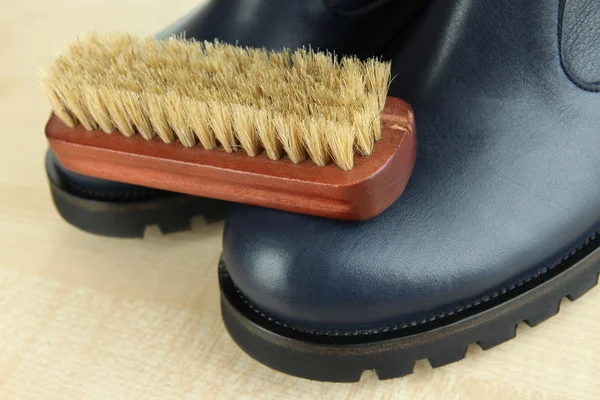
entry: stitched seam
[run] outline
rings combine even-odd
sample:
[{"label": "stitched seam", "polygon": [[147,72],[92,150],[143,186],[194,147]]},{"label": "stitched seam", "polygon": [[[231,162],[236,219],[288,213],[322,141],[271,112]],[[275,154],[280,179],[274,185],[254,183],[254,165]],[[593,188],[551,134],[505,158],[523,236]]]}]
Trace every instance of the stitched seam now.
[{"label": "stitched seam", "polygon": [[557,40],[559,56],[561,68],[570,81],[579,88],[586,91],[594,93],[600,93],[600,87],[596,87],[581,83],[578,78],[572,75],[570,71],[566,68],[563,55],[562,40],[562,34],[564,15],[566,0],[560,0],[559,5],[558,15],[557,30]]},{"label": "stitched seam", "polygon": [[[478,299],[463,305],[456,306],[452,311],[439,313],[426,318],[380,328],[364,330],[345,331],[329,330],[322,330],[299,327],[285,323],[276,318],[266,314],[251,303],[227,275],[240,299],[253,311],[260,316],[277,325],[299,332],[313,335],[332,336],[348,336],[371,335],[382,333],[398,331],[411,327],[414,327],[453,316],[459,314],[479,305],[484,304],[502,295],[504,295],[545,274],[564,263],[574,256],[593,241],[600,235],[600,231],[597,231],[581,244],[555,262],[537,271],[528,277],[524,278],[513,284],[496,291],[490,295],[485,295]],[[221,258],[220,266],[226,268],[225,262]]]}]

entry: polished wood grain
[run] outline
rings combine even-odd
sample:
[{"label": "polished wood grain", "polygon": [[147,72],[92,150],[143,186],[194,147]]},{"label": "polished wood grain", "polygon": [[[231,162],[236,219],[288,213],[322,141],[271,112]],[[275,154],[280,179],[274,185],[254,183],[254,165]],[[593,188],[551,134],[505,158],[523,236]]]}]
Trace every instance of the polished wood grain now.
[{"label": "polished wood grain", "polygon": [[255,157],[248,157],[244,150],[228,154],[221,150],[206,150],[200,146],[188,148],[177,142],[166,144],[161,139],[147,140],[138,135],[129,138],[117,133],[109,135],[101,131],[86,131],[82,124],[71,129],[53,114],[46,125],[45,132],[51,147],[62,164],[73,171],[91,176],[182,193],[336,219],[363,220],[376,216],[392,204],[403,193],[414,166],[417,148],[414,115],[407,102],[388,96],[381,118],[383,138],[376,143],[372,154],[366,157],[356,156],[353,170],[344,171],[332,163],[321,168],[309,160],[295,164],[285,157],[279,160],[270,160],[264,152]]},{"label": "polished wood grain", "polygon": [[43,2],[0,0],[0,125],[2,129],[0,155],[0,400],[228,399],[315,399],[464,400],[600,399],[600,290],[595,288],[576,302],[564,301],[559,314],[535,328],[520,325],[516,339],[484,352],[475,345],[470,347],[465,360],[434,370],[425,362],[419,362],[412,376],[380,382],[368,371],[357,384],[320,383],[293,378],[264,367],[241,352],[226,333],[220,317],[216,267],[221,248],[222,223],[206,224],[201,218],[195,221],[193,231],[163,236],[152,226],[143,240],[108,239],[83,233],[63,222],[52,206],[42,162],[48,144],[42,132],[50,111],[37,82],[38,69],[77,34],[89,30],[130,30],[138,35],[154,32],[194,6],[194,0],[60,0]]}]

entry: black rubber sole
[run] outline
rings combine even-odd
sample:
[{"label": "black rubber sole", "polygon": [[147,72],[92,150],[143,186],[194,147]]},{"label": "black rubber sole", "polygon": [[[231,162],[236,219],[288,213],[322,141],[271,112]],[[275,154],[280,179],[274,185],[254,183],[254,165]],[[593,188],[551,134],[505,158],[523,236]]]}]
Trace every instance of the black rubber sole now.
[{"label": "black rubber sole", "polygon": [[218,201],[209,199],[177,194],[171,194],[161,197],[120,203],[91,200],[76,196],[50,182],[51,193],[56,208],[61,216],[70,224],[84,231],[95,234],[112,237],[133,238],[143,238],[146,226],[157,225],[163,234],[191,230],[191,218],[202,214],[208,223],[224,219],[226,211],[226,205]]},{"label": "black rubber sole", "polygon": [[190,230],[192,218],[201,214],[209,223],[225,219],[228,208],[228,203],[223,201],[187,195],[154,190],[147,190],[148,195],[138,194],[133,198],[117,198],[95,199],[83,193],[78,193],[76,189],[71,189],[66,177],[61,176],[52,162],[52,156],[49,151],[46,161],[46,166],[51,193],[55,206],[61,216],[70,224],[84,231],[95,234],[112,237],[131,238],[143,238],[146,226],[157,225],[163,234]]},{"label": "black rubber sole", "polygon": [[459,312],[448,318],[392,333],[369,335],[329,336],[321,334],[315,334],[282,324],[262,314],[245,299],[230,278],[223,260],[219,266],[222,316],[226,327],[234,341],[248,354],[258,361],[276,370],[295,376],[320,381],[357,382],[364,370],[375,370],[380,380],[399,377],[412,373],[416,361],[426,359],[435,368],[463,359],[470,344],[478,343],[482,349],[486,350],[515,337],[517,325],[524,321],[532,327],[558,313],[562,298],[577,299],[597,284],[600,267],[600,241],[595,235],[575,254],[550,267],[542,274],[533,277],[514,290],[484,304]]}]

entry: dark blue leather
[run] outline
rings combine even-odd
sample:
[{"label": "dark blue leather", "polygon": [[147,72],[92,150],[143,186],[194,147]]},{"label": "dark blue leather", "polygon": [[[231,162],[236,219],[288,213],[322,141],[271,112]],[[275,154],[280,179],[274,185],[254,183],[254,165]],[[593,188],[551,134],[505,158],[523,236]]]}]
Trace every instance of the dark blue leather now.
[{"label": "dark blue leather", "polygon": [[224,234],[224,261],[233,280],[247,299],[265,314],[301,328],[345,331],[386,327],[433,318],[508,291],[533,274],[541,273],[600,228],[600,94],[586,91],[573,84],[562,69],[559,51],[559,0],[435,0],[431,4],[414,38],[393,61],[394,78],[391,94],[408,100],[415,109],[419,142],[417,164],[406,191],[388,210],[374,219],[363,222],[336,221],[240,205],[232,206]]},{"label": "dark blue leather", "polygon": [[293,48],[308,46],[317,49],[334,51],[338,54],[354,54],[360,57],[367,57],[381,53],[399,38],[406,23],[414,18],[415,14],[421,11],[427,0],[231,0],[213,0],[207,5],[191,12],[159,34],[160,38],[176,33],[185,32],[185,37],[203,40],[218,39],[225,42],[236,43],[242,46],[265,47],[270,49]]},{"label": "dark blue leather", "polygon": [[562,50],[561,55],[565,70],[575,83],[588,90],[600,91],[600,2],[596,0],[562,0],[561,9],[561,18],[560,37]]},{"label": "dark blue leather", "polygon": [[[334,51],[338,54],[347,53],[368,56],[383,54],[385,50],[398,43],[405,24],[421,11],[426,0],[215,0],[207,4],[204,3],[161,32],[156,36],[161,37],[184,33],[187,38],[194,38],[198,40],[210,40],[217,39],[245,46],[266,47],[272,49],[285,47],[292,48],[307,46]],[[81,193],[86,193],[92,198],[109,195],[130,197],[146,193],[147,188],[94,178],[68,171],[57,162],[56,166]]]},{"label": "dark blue leather", "polygon": [[166,192],[145,187],[95,178],[77,173],[69,170],[62,166],[52,151],[48,150],[46,158],[46,169],[48,176],[55,184],[68,191],[82,197],[95,200],[112,201],[128,200],[153,197]]}]

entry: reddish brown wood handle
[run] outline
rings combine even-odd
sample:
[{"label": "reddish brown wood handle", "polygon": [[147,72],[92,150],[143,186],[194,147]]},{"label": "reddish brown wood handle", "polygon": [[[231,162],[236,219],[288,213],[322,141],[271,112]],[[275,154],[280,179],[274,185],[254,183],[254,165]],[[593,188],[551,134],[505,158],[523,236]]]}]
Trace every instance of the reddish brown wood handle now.
[{"label": "reddish brown wood handle", "polygon": [[229,153],[219,150],[205,150],[199,146],[187,148],[178,143],[167,144],[159,140],[146,140],[138,135],[128,138],[118,133],[109,134],[99,131],[87,131],[82,127],[68,128],[53,114],[46,126],[46,136],[59,161],[69,170],[94,177],[183,193],[332,218],[356,220],[368,219],[383,211],[397,199],[405,188],[413,168],[416,156],[416,140],[415,123],[412,110],[407,103],[399,99],[388,97],[381,119],[383,138],[376,143],[373,154],[367,157],[356,156],[354,169],[345,172],[332,163],[320,168],[310,161],[294,164],[286,158],[274,162],[264,154],[249,158],[243,151]]}]

